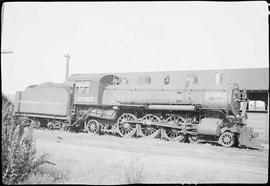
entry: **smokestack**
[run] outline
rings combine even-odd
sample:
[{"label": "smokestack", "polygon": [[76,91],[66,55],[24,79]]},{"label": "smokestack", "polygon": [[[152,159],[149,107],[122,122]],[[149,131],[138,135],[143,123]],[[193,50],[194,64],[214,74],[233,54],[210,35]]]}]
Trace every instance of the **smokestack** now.
[{"label": "smokestack", "polygon": [[221,72],[216,72],[215,75],[215,84],[222,84],[223,82],[222,75],[224,74]]},{"label": "smokestack", "polygon": [[67,82],[69,75],[69,63],[70,55],[68,54],[63,56],[66,58],[66,70],[65,79]]}]

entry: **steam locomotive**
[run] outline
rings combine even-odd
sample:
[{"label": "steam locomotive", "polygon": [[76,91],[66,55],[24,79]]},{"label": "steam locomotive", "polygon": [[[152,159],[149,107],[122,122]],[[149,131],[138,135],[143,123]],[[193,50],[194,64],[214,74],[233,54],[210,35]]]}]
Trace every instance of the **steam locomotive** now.
[{"label": "steam locomotive", "polygon": [[[18,91],[16,94],[15,107],[15,114],[21,121],[38,126],[46,126],[50,129],[55,129],[85,131],[89,133],[102,134],[117,134],[123,137],[132,137],[161,138],[174,141],[196,143],[204,141],[213,141],[225,147],[239,146],[254,147],[259,147],[254,139],[259,135],[251,128],[247,127],[245,122],[247,118],[245,109],[248,101],[245,91],[241,92],[237,84],[228,85],[221,82],[222,74],[218,72],[216,74],[216,83],[210,86],[200,85],[196,76],[190,74],[186,78],[186,82],[183,86],[171,83],[169,77],[164,78],[164,84],[157,86],[151,85],[151,77],[138,78],[144,83],[135,84],[129,83],[128,79],[114,75],[72,75],[69,82],[63,84],[47,83],[28,87],[25,91]],[[244,109],[239,110],[242,104]]]}]

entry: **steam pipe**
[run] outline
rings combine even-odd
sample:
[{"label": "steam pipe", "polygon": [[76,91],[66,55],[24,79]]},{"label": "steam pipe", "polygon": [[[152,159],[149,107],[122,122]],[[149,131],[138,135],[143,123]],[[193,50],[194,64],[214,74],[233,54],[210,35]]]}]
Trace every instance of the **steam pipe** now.
[{"label": "steam pipe", "polygon": [[191,105],[150,105],[149,104],[148,109],[153,110],[178,110],[189,111],[193,111],[195,110],[195,106]]}]

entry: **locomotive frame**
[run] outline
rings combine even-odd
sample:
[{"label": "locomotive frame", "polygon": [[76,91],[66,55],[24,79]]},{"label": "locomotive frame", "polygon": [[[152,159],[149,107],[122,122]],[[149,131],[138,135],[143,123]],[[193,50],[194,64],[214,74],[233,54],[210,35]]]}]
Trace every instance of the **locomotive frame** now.
[{"label": "locomotive frame", "polygon": [[[247,118],[245,107],[248,101],[245,91],[240,94],[239,87],[235,84],[230,86],[224,85],[217,80],[222,78],[220,74],[216,74],[216,84],[209,88],[197,85],[198,79],[194,76],[188,76],[186,80],[186,85],[183,89],[178,86],[169,86],[168,77],[164,88],[155,89],[150,86],[141,86],[128,85],[127,82],[115,75],[101,75],[84,78],[75,76],[71,78],[73,87],[71,106],[70,113],[66,118],[57,120],[52,116],[47,119],[47,127],[51,129],[55,128],[69,130],[83,131],[96,134],[117,134],[123,137],[133,137],[160,138],[173,141],[196,143],[204,141],[213,141],[225,147],[242,146],[256,148],[261,146],[254,139],[259,135],[251,128],[247,127],[245,122]],[[24,116],[25,121],[29,120],[33,123],[40,125],[40,116],[27,115],[27,113],[15,113],[19,116]],[[244,106],[242,112],[239,112],[241,102]]]}]

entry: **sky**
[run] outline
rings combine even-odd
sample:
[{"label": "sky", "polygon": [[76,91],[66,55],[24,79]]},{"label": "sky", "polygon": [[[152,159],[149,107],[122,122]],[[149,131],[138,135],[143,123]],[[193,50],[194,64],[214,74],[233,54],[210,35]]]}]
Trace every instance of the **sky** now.
[{"label": "sky", "polygon": [[1,68],[2,92],[6,94],[13,94],[19,90],[24,90],[27,86],[47,82],[63,82],[65,77],[65,65],[66,61],[65,54],[70,54],[70,74],[79,73],[103,73],[190,70],[253,68],[269,67],[268,24],[268,3],[263,1],[257,2],[162,2],[82,2],[78,3],[72,2],[23,2],[6,2],[3,17],[1,51],[6,50],[14,52],[10,54],[1,54]]}]

